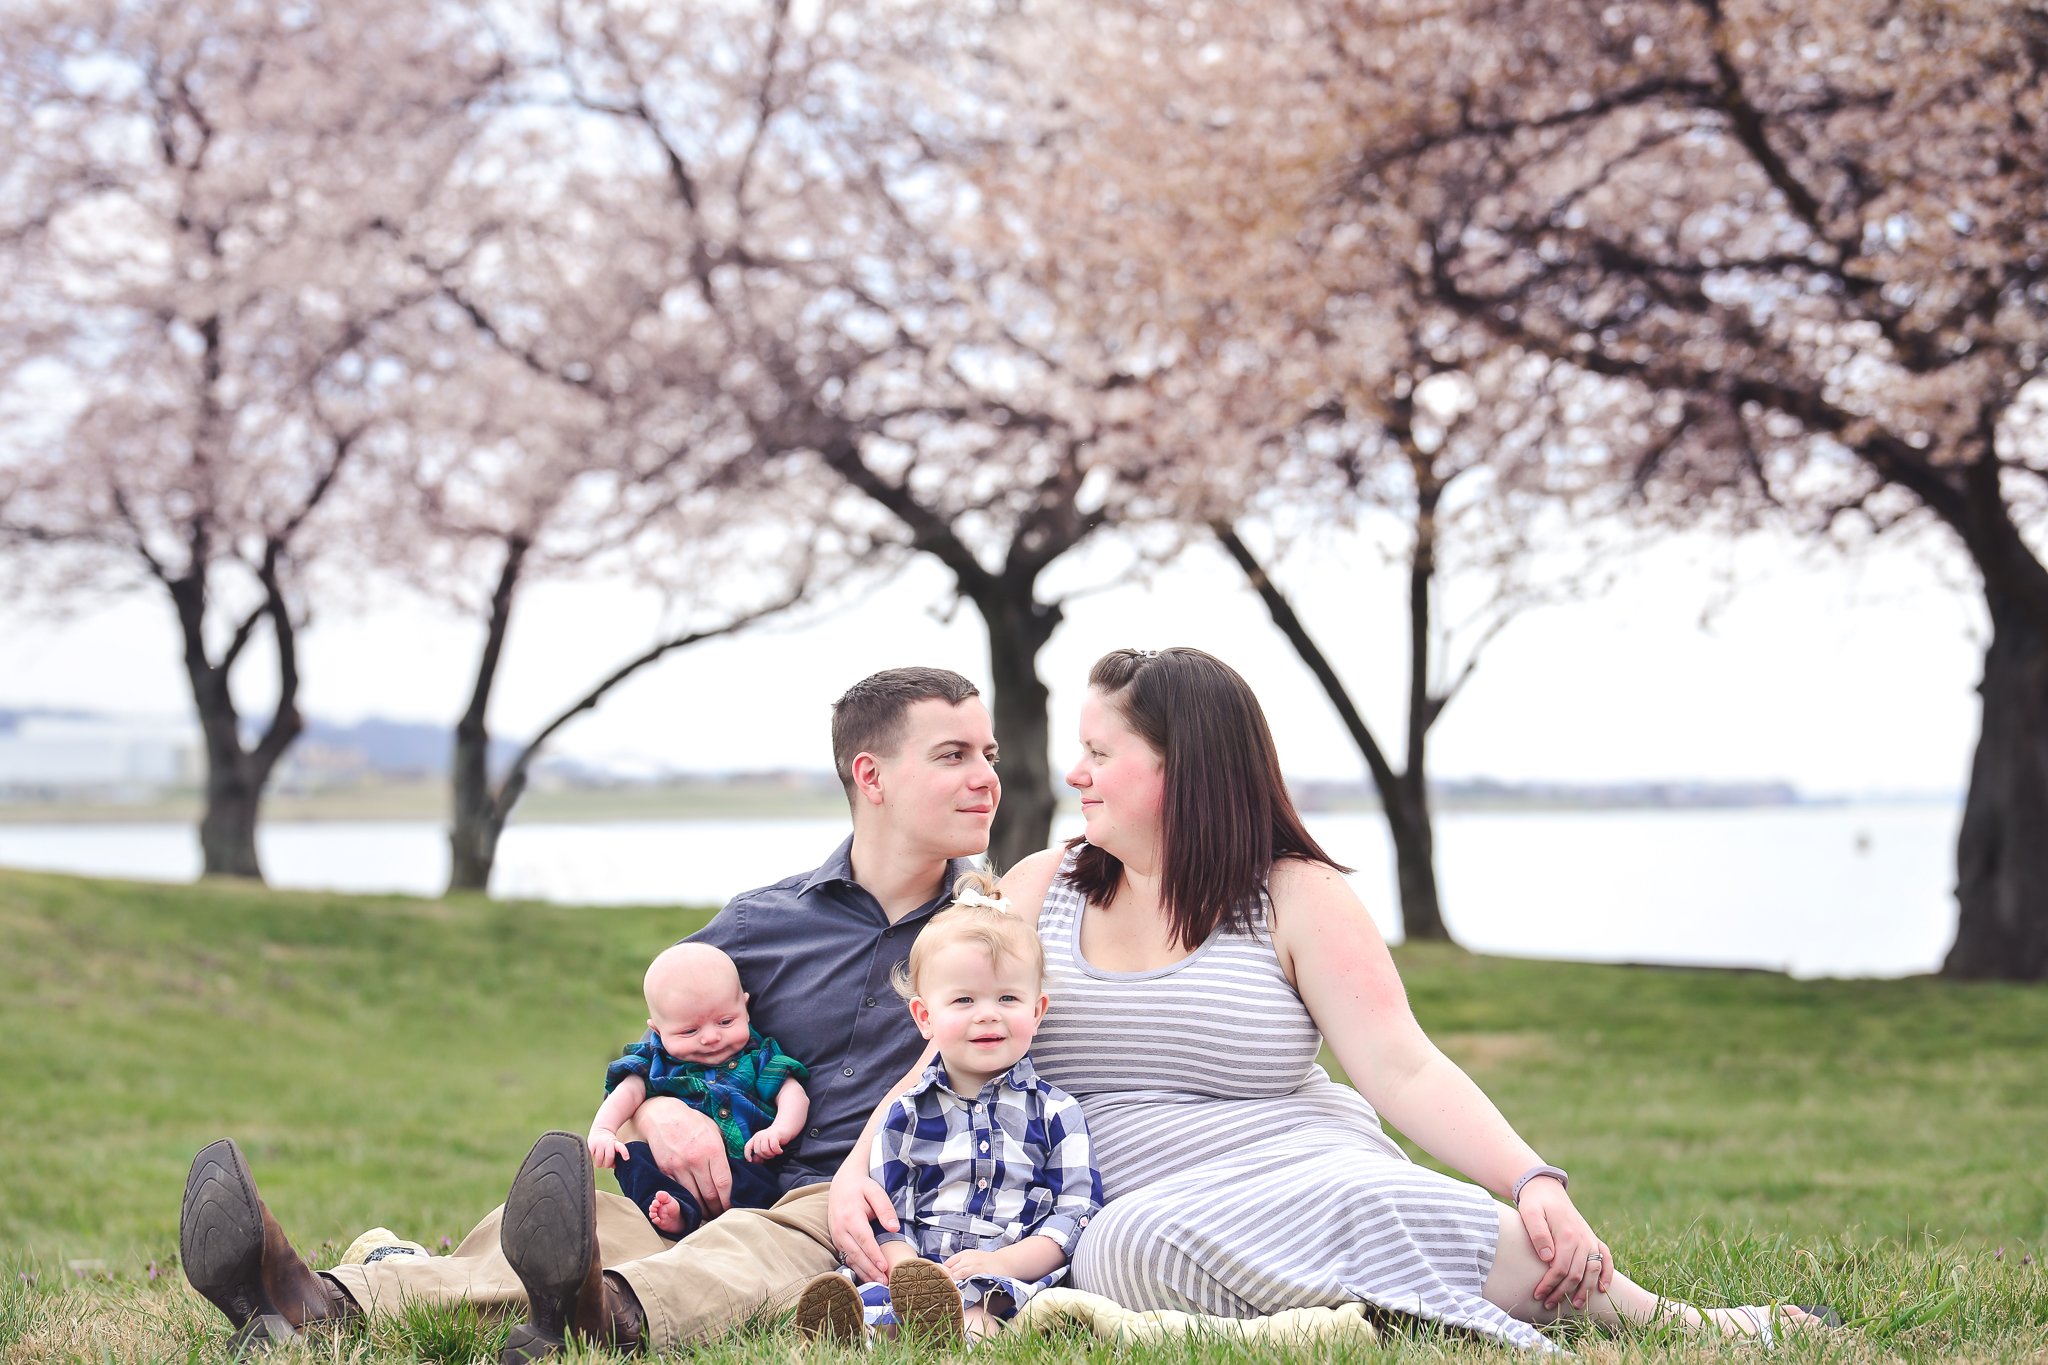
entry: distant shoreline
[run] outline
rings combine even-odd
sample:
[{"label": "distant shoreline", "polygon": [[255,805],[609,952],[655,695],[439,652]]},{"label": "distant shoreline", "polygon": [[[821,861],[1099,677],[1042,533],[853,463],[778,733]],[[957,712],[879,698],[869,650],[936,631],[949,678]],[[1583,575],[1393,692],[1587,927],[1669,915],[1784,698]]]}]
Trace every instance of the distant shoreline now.
[{"label": "distant shoreline", "polygon": [[[635,820],[816,819],[843,817],[847,808],[836,787],[779,775],[765,778],[693,779],[672,783],[565,787],[529,792],[518,807],[513,823],[594,823]],[[1960,805],[1960,794],[1920,793],[1805,797],[1777,784],[1641,783],[1579,788],[1549,783],[1517,787],[1506,784],[1453,782],[1437,790],[1434,807],[1438,813],[1510,813],[1733,810]],[[266,799],[262,819],[271,823],[404,822],[445,819],[450,806],[446,783],[425,779],[364,782],[309,791],[282,790]],[[125,801],[66,794],[46,799],[0,798],[0,824],[151,824],[196,822],[202,810],[198,792],[145,793]],[[1380,806],[1365,790],[1324,782],[1296,783],[1297,797],[1305,814],[1374,813]]]}]

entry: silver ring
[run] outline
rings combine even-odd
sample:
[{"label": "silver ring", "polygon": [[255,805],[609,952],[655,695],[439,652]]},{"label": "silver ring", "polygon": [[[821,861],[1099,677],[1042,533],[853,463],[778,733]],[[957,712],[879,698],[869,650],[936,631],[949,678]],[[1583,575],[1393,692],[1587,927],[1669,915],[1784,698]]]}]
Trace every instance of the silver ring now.
[{"label": "silver ring", "polygon": [[1601,1252],[1596,1251],[1588,1253],[1587,1260],[1589,1264],[1604,1263],[1604,1257]]}]

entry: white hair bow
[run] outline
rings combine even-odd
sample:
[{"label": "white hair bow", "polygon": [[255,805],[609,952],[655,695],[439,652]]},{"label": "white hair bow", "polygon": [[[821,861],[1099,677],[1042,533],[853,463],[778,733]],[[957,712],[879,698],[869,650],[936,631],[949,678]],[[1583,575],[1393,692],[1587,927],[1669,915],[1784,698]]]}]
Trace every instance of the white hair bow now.
[{"label": "white hair bow", "polygon": [[956,896],[954,902],[957,907],[986,908],[1002,913],[1010,913],[1010,904],[1006,898],[990,897],[970,887],[959,892]]}]

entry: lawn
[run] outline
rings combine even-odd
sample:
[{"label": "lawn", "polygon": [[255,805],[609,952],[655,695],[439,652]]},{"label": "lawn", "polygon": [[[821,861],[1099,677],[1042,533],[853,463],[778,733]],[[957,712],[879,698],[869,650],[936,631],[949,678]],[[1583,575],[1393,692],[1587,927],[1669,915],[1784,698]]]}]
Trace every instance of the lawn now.
[{"label": "lawn", "polygon": [[[8,1359],[224,1359],[223,1319],[186,1290],[175,1267],[177,1199],[192,1151],[222,1133],[241,1140],[273,1211],[317,1261],[376,1223],[436,1247],[495,1203],[535,1131],[586,1124],[604,1062],[639,1031],[638,977],[650,953],[703,921],[704,910],[592,908],[291,893],[235,886],[170,887],[0,872],[0,1027],[7,1041],[0,1140],[0,1348]],[[1530,963],[1424,946],[1398,952],[1420,1018],[1548,1158],[1572,1169],[1574,1194],[1635,1278],[1672,1294],[1749,1302],[1779,1293],[1831,1302],[1859,1327],[1787,1353],[1841,1360],[2048,1359],[2048,1285],[2038,1260],[2048,1237],[2048,990],[1935,982],[1794,982],[1773,976]],[[324,1346],[322,1357],[454,1361],[490,1353],[504,1323],[469,1313],[424,1312]],[[1245,1358],[1215,1341],[1134,1352],[1060,1336],[981,1351],[999,1361]],[[1666,1335],[1564,1340],[1592,1357],[1687,1358],[1717,1353]],[[1494,1355],[1493,1350],[1420,1332],[1395,1335],[1384,1350],[1401,1358]],[[766,1327],[707,1353],[712,1360],[783,1354],[786,1339]]]}]

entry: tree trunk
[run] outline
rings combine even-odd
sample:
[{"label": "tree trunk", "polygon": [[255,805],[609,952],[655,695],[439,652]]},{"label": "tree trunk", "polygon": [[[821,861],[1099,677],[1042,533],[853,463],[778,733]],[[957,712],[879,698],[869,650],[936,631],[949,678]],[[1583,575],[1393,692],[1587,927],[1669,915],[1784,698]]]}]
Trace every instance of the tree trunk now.
[{"label": "tree trunk", "polygon": [[[504,823],[495,813],[495,804],[486,788],[482,792],[458,790],[455,795],[452,827],[450,831],[451,868],[447,894],[467,891],[487,892]],[[457,768],[461,767],[464,761],[460,751],[463,741],[458,735]]]},{"label": "tree trunk", "polygon": [[210,660],[205,644],[206,581],[202,572],[167,582],[183,635],[185,665],[203,740],[206,762],[205,801],[198,832],[202,855],[201,875],[264,880],[255,843],[261,793],[271,765],[255,763],[242,741],[240,717],[229,684],[230,671],[258,618],[254,615],[245,623],[219,665]]},{"label": "tree trunk", "polygon": [[505,559],[493,595],[487,629],[469,704],[456,726],[451,770],[452,805],[450,831],[451,866],[448,892],[487,892],[498,844],[517,792],[493,792],[489,770],[490,734],[487,721],[488,706],[509,625],[509,618],[530,541],[518,536],[507,538]]},{"label": "tree trunk", "polygon": [[976,602],[988,628],[993,689],[992,719],[1001,754],[1003,792],[990,846],[992,863],[1000,872],[1049,844],[1056,798],[1049,755],[1049,692],[1037,672],[1037,657],[1062,618],[1059,606],[1038,602],[1028,582],[1021,590],[1003,591]]},{"label": "tree trunk", "polygon": [[1411,775],[1405,775],[1388,789],[1383,787],[1381,793],[1394,850],[1404,940],[1409,941],[1451,942],[1442,914],[1434,865],[1433,825],[1425,785]]},{"label": "tree trunk", "polygon": [[255,844],[261,794],[249,778],[240,752],[223,757],[209,741],[205,805],[199,829],[202,857],[202,875],[236,877],[264,881]]},{"label": "tree trunk", "polygon": [[1270,574],[1230,524],[1218,521],[1210,527],[1268,609],[1269,615],[1320,685],[1361,754],[1380,797],[1394,845],[1404,938],[1410,941],[1452,941],[1442,915],[1433,862],[1433,824],[1423,775],[1426,733],[1442,706],[1418,686],[1412,703],[1408,772],[1396,771],[1335,670]]},{"label": "tree trunk", "polygon": [[1995,589],[1986,588],[1993,629],[1980,684],[1982,719],[1958,845],[1958,931],[1941,972],[1951,978],[2040,981],[2048,978],[2048,635],[2039,622]]}]

